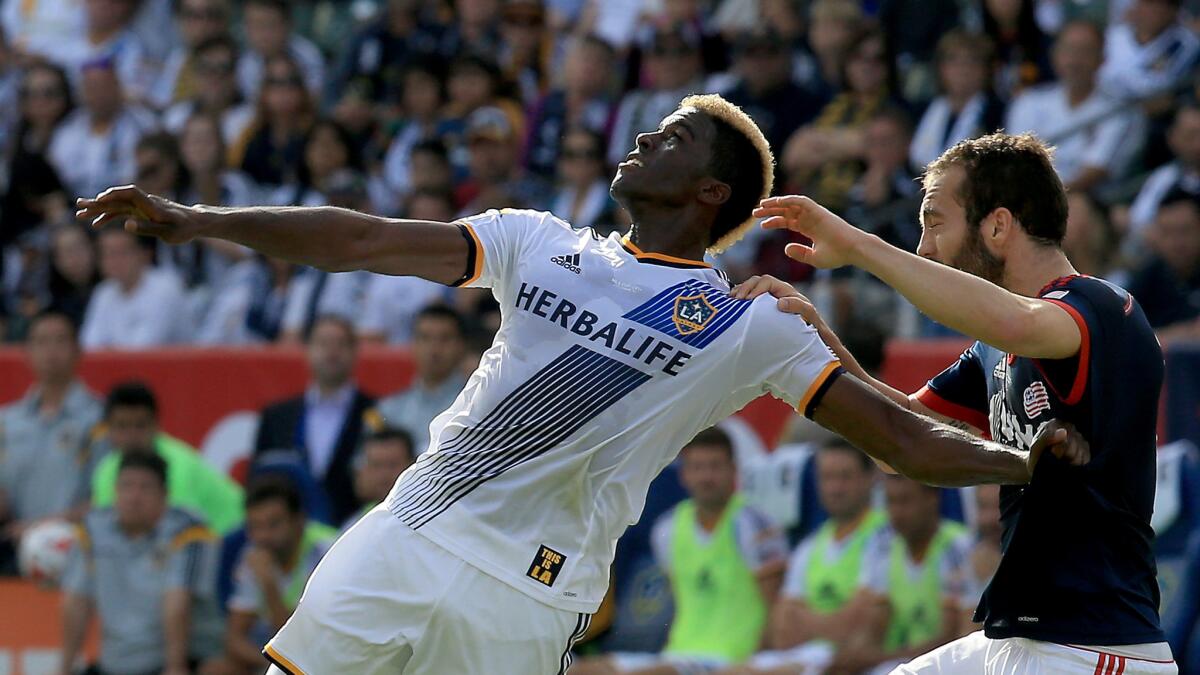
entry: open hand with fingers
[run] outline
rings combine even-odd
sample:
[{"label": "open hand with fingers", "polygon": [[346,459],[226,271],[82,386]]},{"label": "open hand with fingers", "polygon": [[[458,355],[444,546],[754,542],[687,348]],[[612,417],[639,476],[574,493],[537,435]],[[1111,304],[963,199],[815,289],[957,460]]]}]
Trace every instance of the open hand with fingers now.
[{"label": "open hand with fingers", "polygon": [[753,213],[754,217],[764,219],[761,226],[766,229],[786,229],[802,234],[813,242],[809,245],[790,243],[785,248],[786,255],[800,262],[820,268],[835,268],[854,263],[854,255],[861,242],[871,236],[855,227],[808,197],[792,195],[763,199]]},{"label": "open hand with fingers", "polygon": [[800,315],[808,324],[815,325],[820,321],[820,316],[812,302],[792,285],[786,282],[769,275],[753,275],[735,287],[730,291],[730,296],[737,299],[751,300],[765,294],[769,294],[778,300],[777,305],[778,309],[787,313]]},{"label": "open hand with fingers", "polygon": [[183,243],[200,236],[203,228],[196,210],[161,197],[147,193],[132,185],[108,188],[94,199],[79,198],[76,202],[76,219],[89,221],[92,229],[100,229],[112,223],[122,223],[126,230],[137,235],[152,236],[171,244]]}]

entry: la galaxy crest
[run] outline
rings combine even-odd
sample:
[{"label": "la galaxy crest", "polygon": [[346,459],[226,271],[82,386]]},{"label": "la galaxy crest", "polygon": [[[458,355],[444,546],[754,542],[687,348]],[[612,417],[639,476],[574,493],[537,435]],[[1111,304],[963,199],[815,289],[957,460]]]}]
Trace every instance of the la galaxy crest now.
[{"label": "la galaxy crest", "polygon": [[719,311],[707,298],[707,294],[700,293],[688,295],[680,295],[675,300],[673,316],[673,322],[677,331],[681,336],[697,333],[705,329]]}]

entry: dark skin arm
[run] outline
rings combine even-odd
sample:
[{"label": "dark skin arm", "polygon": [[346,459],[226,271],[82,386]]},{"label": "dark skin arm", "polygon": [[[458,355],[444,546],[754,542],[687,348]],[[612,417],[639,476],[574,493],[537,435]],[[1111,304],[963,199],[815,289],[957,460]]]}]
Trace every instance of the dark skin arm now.
[{"label": "dark skin arm", "polygon": [[338,208],[269,207],[231,208],[183,205],[145,192],[133,186],[109,188],[94,199],[77,199],[77,218],[90,221],[93,229],[120,222],[133,234],[156,237],[170,244],[180,244],[199,237],[220,239],[248,246],[269,256],[331,272],[361,270],[393,275],[410,275],[445,284],[455,283],[463,276],[468,258],[468,245],[457,226],[446,223],[382,218]]},{"label": "dark skin arm", "polygon": [[1038,461],[1046,450],[1074,465],[1086,464],[1091,457],[1087,443],[1071,425],[1054,421],[1045,425],[1028,452],[978,438],[905,409],[856,378],[841,376],[830,386],[814,412],[814,421],[841,436],[876,459],[886,463],[902,474],[926,484],[953,487],[991,483],[1006,484],[1023,484],[1028,482]]}]

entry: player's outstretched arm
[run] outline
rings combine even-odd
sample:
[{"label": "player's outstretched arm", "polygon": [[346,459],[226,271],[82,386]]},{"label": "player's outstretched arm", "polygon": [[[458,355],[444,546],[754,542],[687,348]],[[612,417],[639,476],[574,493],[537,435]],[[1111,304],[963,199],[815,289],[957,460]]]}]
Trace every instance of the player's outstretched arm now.
[{"label": "player's outstretched arm", "polygon": [[1082,337],[1074,320],[1064,309],[1048,301],[1020,296],[978,277],[918,256],[890,245],[878,237],[861,231],[807,197],[793,195],[764,199],[753,214],[764,219],[763,227],[770,229],[786,228],[803,234],[814,242],[810,245],[788,244],[785,251],[788,256],[816,267],[829,268],[852,265],[868,271],[902,294],[924,313],[940,323],[1011,354],[1034,358],[1058,359],[1071,357],[1079,351]]},{"label": "player's outstretched arm", "polygon": [[156,237],[173,245],[201,237],[220,239],[248,246],[269,256],[329,271],[367,270],[384,274],[417,276],[448,285],[463,277],[469,255],[468,243],[457,226],[445,223],[388,219],[332,207],[272,207],[226,208],[199,205],[188,206],[146,193],[133,185],[110,188],[93,199],[78,199],[76,217],[90,221],[95,229],[116,222],[135,234]]},{"label": "player's outstretched arm", "polygon": [[1031,450],[1027,452],[975,437],[903,408],[854,377],[839,377],[829,388],[813,413],[814,421],[842,436],[854,445],[908,477],[930,485],[961,486],[990,483],[1021,484],[1028,482],[1038,461],[1046,450],[1074,465],[1086,464],[1090,459],[1089,445],[1071,425],[1051,422],[1043,426]]}]

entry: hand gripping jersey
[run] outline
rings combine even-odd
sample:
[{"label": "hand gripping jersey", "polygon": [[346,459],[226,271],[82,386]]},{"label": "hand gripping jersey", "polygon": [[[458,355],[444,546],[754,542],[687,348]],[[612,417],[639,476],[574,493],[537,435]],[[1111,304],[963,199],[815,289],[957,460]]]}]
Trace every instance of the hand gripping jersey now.
[{"label": "hand gripping jersey", "polygon": [[804,320],[778,311],[771,297],[746,302],[729,298],[727,278],[704,264],[641,251],[614,235],[600,240],[588,229],[576,230],[546,212],[495,210],[461,221],[470,244],[473,273],[466,285],[491,288],[501,308],[502,322],[495,339],[454,404],[431,423],[431,448],[398,479],[386,504],[409,527],[479,569],[552,606],[576,612],[595,612],[605,592],[617,538],[640,517],[649,483],[698,432],[725,418],[765,392],[774,394],[808,415],[841,369],[834,357]]},{"label": "hand gripping jersey", "polygon": [[1138,304],[1128,292],[1106,281],[1075,275],[1050,284],[1038,296],[1060,305],[1074,318],[1082,335],[1079,354],[1064,360],[1044,360],[1014,357],[977,342],[916,396],[932,410],[987,430],[995,441],[1028,450],[1043,423],[1055,419],[1072,423],[1090,444],[1092,459],[1085,467],[1073,467],[1049,454],[1043,456],[1028,486],[1002,486],[1002,560],[975,613],[989,638],[1021,637],[1052,642],[1088,645],[1126,645],[1163,641],[1158,614],[1159,596],[1150,522],[1156,483],[1156,419],[1164,368],[1162,351]]}]

